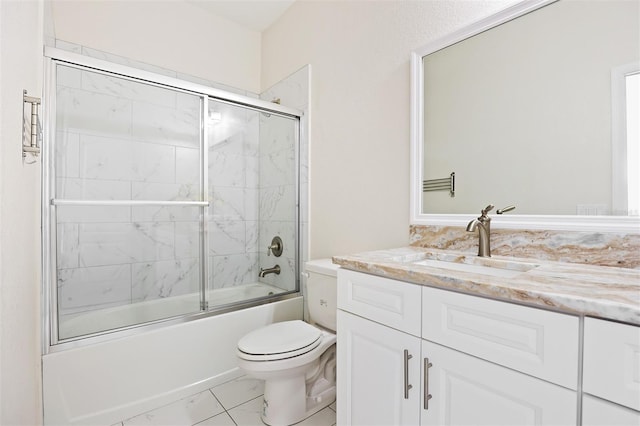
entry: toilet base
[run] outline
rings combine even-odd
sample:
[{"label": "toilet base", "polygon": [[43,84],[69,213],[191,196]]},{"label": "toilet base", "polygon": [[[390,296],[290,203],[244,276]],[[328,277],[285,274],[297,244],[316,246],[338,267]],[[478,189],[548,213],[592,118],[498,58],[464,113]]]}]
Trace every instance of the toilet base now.
[{"label": "toilet base", "polygon": [[295,424],[301,421],[333,403],[336,398],[335,363],[335,345],[324,353],[316,363],[315,371],[310,377],[304,374],[293,374],[286,377],[272,378],[265,381],[263,408],[261,417],[263,422],[270,426],[282,426]]},{"label": "toilet base", "polygon": [[305,395],[305,385],[304,376],[300,376],[277,380],[266,380],[265,384],[262,413],[261,417],[264,423],[271,426],[277,426],[290,425],[299,421],[300,418],[304,416],[306,409],[306,405],[303,400]]},{"label": "toilet base", "polygon": [[264,423],[270,426],[283,426],[292,425],[301,421],[332,404],[336,399],[336,391],[335,384],[318,395],[311,397],[305,396],[305,385],[303,380],[301,387],[299,381],[293,380],[288,383],[276,383],[270,382],[265,383],[265,387],[262,413],[261,418]]}]

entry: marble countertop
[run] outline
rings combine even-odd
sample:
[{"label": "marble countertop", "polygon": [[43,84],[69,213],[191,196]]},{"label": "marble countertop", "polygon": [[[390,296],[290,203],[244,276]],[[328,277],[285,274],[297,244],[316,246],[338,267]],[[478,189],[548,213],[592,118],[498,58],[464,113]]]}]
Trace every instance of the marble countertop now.
[{"label": "marble countertop", "polygon": [[[640,270],[623,268],[587,265],[500,256],[488,258],[478,258],[473,254],[417,247],[400,248],[333,257],[333,262],[346,269],[373,274],[389,278],[534,306],[542,307],[569,313],[620,321],[640,326]],[[522,271],[512,273],[510,277],[491,276],[472,272],[450,270],[416,263],[427,259],[437,259],[457,263],[476,263],[491,265],[510,265],[520,263],[525,266]]]}]

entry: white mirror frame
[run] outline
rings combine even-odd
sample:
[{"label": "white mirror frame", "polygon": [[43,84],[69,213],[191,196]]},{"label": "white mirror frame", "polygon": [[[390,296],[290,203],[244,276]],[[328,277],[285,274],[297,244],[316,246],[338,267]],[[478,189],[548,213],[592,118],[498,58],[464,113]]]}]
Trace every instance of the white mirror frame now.
[{"label": "white mirror frame", "polygon": [[[423,154],[423,116],[424,110],[423,57],[451,45],[554,2],[558,0],[525,0],[499,12],[436,40],[412,52],[411,57],[411,128],[410,223],[414,225],[449,226],[465,226],[473,218],[479,214],[484,205],[479,205],[477,211],[466,214],[423,214],[422,195],[423,168],[422,164]],[[603,232],[640,233],[640,217],[630,216],[583,216],[561,215],[527,215],[508,214],[494,217],[493,228],[530,230],[528,229]],[[488,199],[486,205],[492,201]]]}]

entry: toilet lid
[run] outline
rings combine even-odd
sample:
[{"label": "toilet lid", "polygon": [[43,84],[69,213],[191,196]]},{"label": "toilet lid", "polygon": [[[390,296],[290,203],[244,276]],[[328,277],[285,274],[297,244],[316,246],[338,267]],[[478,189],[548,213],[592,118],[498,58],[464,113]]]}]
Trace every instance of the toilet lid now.
[{"label": "toilet lid", "polygon": [[251,332],[244,336],[238,343],[238,349],[246,354],[257,355],[287,354],[292,356],[297,354],[288,354],[292,352],[300,353],[299,349],[306,349],[303,353],[314,348],[320,341],[322,334],[321,330],[311,325],[299,320],[290,321],[275,323]]}]

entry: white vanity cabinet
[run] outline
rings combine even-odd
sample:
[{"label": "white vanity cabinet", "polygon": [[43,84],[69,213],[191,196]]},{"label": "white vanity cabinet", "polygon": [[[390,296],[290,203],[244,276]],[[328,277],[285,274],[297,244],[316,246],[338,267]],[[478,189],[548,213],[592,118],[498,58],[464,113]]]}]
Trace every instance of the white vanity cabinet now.
[{"label": "white vanity cabinet", "polygon": [[610,426],[619,425],[640,426],[640,327],[592,318],[586,318],[584,328],[583,407],[583,426],[606,425]]},{"label": "white vanity cabinet", "polygon": [[338,274],[338,369],[337,420],[339,425],[577,425],[577,391],[579,325],[576,317],[470,296],[342,269]]}]

